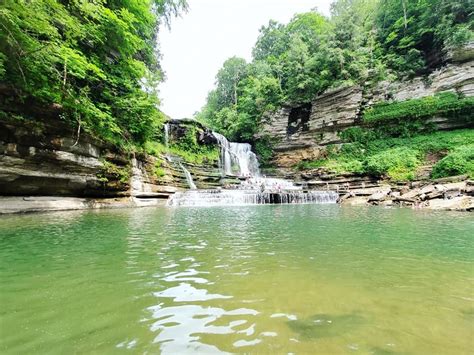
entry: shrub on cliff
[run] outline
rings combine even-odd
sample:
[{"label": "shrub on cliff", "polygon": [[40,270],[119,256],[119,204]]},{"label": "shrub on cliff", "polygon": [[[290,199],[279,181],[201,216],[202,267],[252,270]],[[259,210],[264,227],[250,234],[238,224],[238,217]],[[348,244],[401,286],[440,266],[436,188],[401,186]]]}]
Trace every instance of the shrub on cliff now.
[{"label": "shrub on cliff", "polygon": [[415,177],[416,169],[420,163],[419,152],[415,150],[402,147],[396,147],[371,156],[366,160],[365,165],[366,172],[373,175],[380,176],[386,175],[393,180],[398,181],[413,180]]},{"label": "shrub on cliff", "polygon": [[[474,38],[471,19],[474,8],[474,2],[467,0],[426,0],[420,1],[398,0],[334,0],[331,6],[331,17],[326,17],[315,11],[297,15],[286,25],[273,21],[262,27],[253,51],[253,61],[247,64],[242,59],[232,58],[226,61],[216,77],[216,88],[209,94],[207,103],[197,117],[209,123],[228,137],[250,141],[263,121],[265,110],[271,111],[283,105],[297,106],[307,103],[329,88],[349,84],[373,84],[379,81],[428,73],[444,64],[447,49],[462,45]],[[420,120],[435,114],[457,114],[473,109],[473,102],[451,94],[419,101],[413,100],[388,106],[381,105],[366,114],[367,122],[380,122],[381,131],[391,130],[393,136],[405,136],[426,131]],[[399,120],[407,122],[401,125],[386,122]],[[221,75],[224,73],[238,73],[239,75]]]},{"label": "shrub on cliff", "polygon": [[432,175],[433,178],[439,178],[458,175],[467,174],[472,178],[474,178],[474,144],[469,145],[464,145],[456,148],[445,157],[438,162],[433,168]]},{"label": "shrub on cliff", "polygon": [[[460,119],[464,118],[472,120],[472,112],[474,109],[474,97],[463,97],[455,93],[450,92],[446,92],[418,99],[413,99],[397,102],[385,102],[375,105],[363,113],[363,121],[373,126],[383,125],[395,122],[402,123],[406,121],[416,124],[416,120],[431,117],[438,115],[458,118]],[[412,131],[415,128],[411,127]]]}]

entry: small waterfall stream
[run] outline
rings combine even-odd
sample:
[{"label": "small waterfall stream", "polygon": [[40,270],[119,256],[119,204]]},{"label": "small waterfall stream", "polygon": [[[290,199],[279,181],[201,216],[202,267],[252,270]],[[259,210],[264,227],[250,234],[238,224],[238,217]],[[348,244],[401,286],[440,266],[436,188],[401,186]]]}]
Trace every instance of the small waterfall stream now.
[{"label": "small waterfall stream", "polygon": [[164,140],[166,151],[168,151],[169,145],[169,123],[166,123],[164,126]]},{"label": "small waterfall stream", "polygon": [[[185,175],[186,181],[190,189],[193,190],[197,189],[196,185],[194,183],[191,173],[186,169],[182,163],[178,161],[177,164],[181,169]],[[169,148],[169,127],[170,129],[169,123],[165,123],[164,128],[164,140],[166,151],[166,158],[171,162],[176,163],[174,159],[170,156],[168,152]]]},{"label": "small waterfall stream", "polygon": [[191,174],[184,166],[180,161],[178,164],[180,166],[184,173],[186,178],[187,183],[190,189],[193,190],[197,189],[196,185],[194,184],[193,179]]}]

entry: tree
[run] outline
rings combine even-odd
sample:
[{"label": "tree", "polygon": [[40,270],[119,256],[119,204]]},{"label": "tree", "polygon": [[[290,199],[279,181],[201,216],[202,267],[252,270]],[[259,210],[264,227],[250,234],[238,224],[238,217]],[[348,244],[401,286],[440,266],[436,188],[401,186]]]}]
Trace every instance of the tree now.
[{"label": "tree", "polygon": [[222,107],[234,105],[237,105],[238,97],[237,87],[240,80],[245,77],[247,66],[245,59],[233,57],[225,61],[222,68],[219,71],[216,77],[217,91],[219,105]]},{"label": "tree", "polygon": [[454,45],[458,46],[473,37],[472,29],[473,25],[472,14],[474,10],[474,3],[469,0],[421,0],[417,1],[395,0],[382,0],[379,5],[376,20],[378,37],[387,65],[398,72],[409,76],[430,71],[442,64],[447,47]]},{"label": "tree", "polygon": [[[158,60],[156,45],[157,30],[161,19],[167,19],[187,7],[183,0],[150,0],[136,1],[122,0],[96,1],[91,0],[75,1],[45,0],[4,0],[0,12],[0,73],[3,82],[20,102],[30,97],[43,106],[54,105],[62,107],[64,117],[73,124],[88,130],[101,138],[120,144],[140,144],[152,136],[160,116],[155,86],[163,77]],[[3,103],[3,110],[9,106]]]},{"label": "tree", "polygon": [[446,48],[460,45],[472,37],[474,3],[469,0],[335,0],[331,7],[330,20],[315,11],[295,15],[287,26],[273,21],[262,27],[253,51],[253,61],[249,65],[233,57],[226,62],[216,78],[216,88],[210,94],[206,105],[198,116],[232,138],[250,141],[262,122],[266,111],[273,111],[284,105],[301,105],[309,102],[329,88],[350,84],[363,84],[400,76],[406,76],[428,72],[443,62]]}]

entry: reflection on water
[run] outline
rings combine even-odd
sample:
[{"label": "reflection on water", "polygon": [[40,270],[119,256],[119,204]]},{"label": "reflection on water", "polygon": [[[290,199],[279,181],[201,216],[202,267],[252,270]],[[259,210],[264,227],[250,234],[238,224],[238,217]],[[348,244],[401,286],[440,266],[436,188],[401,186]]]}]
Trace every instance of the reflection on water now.
[{"label": "reflection on water", "polygon": [[136,209],[117,211],[90,211],[1,217],[0,222],[0,274],[1,278],[0,349],[1,354],[36,353],[114,353],[118,352],[179,354],[194,353],[256,353],[367,354],[469,354],[473,348],[474,310],[473,282],[474,222],[470,215],[406,210],[305,205],[301,206],[254,206],[219,209]]}]

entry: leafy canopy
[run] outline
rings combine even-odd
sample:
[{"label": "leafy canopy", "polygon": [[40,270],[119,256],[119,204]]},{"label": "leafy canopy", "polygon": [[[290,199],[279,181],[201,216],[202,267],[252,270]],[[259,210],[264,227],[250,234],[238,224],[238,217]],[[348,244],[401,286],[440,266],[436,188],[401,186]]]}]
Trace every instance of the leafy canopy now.
[{"label": "leafy canopy", "polygon": [[[233,139],[252,141],[261,124],[265,121],[266,113],[284,105],[295,106],[310,102],[315,96],[332,87],[343,85],[371,82],[426,73],[442,65],[447,51],[473,39],[473,24],[474,3],[470,0],[336,0],[331,7],[331,17],[327,18],[315,11],[296,15],[287,25],[272,21],[260,29],[260,33],[252,52],[254,61],[247,63],[242,59],[232,58],[225,62],[216,79],[216,88],[209,93],[207,103],[196,117]],[[237,66],[239,75],[235,75]]]},{"label": "leafy canopy", "polygon": [[[157,84],[164,78],[158,62],[157,41],[157,30],[161,20],[169,21],[170,17],[185,9],[185,0],[73,0],[69,1],[53,0],[3,0],[0,9],[0,78],[4,84],[1,89],[15,94],[17,103],[33,98],[40,106],[55,105],[61,107],[65,118],[75,125],[80,125],[100,137],[119,144],[141,144],[151,137],[161,117],[158,109]],[[8,109],[8,102],[2,102],[3,111]]]}]

